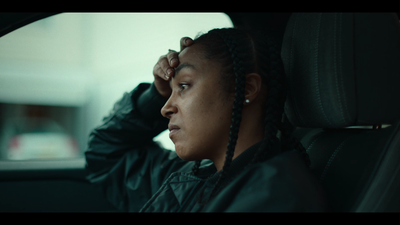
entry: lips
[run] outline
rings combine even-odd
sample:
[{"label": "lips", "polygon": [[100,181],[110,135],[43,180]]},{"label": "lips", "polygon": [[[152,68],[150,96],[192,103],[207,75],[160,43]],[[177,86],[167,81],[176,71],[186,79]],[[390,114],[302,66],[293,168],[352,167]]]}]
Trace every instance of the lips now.
[{"label": "lips", "polygon": [[171,132],[169,134],[170,140],[174,134],[180,130],[180,127],[176,125],[170,124],[168,126],[169,131]]}]

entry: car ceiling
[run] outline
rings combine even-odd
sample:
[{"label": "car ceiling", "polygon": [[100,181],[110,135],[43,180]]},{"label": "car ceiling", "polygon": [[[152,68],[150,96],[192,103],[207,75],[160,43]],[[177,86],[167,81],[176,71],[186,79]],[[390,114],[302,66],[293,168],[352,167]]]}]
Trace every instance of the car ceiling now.
[{"label": "car ceiling", "polygon": [[0,13],[0,37],[18,28],[38,20],[48,17],[58,13]]},{"label": "car ceiling", "polygon": [[[239,27],[254,29],[261,29],[266,31],[272,35],[279,42],[281,41],[285,30],[286,24],[290,17],[291,13],[251,13],[229,12],[225,12],[231,19],[235,27]],[[0,13],[0,37],[18,28],[35,21],[60,13],[58,12],[48,12],[46,13]],[[397,15],[400,19],[400,12],[396,12]]]},{"label": "car ceiling", "polygon": [[[231,19],[235,27],[256,28],[262,28],[272,34],[278,41],[282,39],[284,31],[285,26],[291,14],[292,13],[226,13]],[[0,13],[0,37],[18,28],[38,20],[60,13],[61,12],[51,12],[49,13]]]},{"label": "car ceiling", "polygon": [[[270,28],[277,30],[277,27],[282,27],[287,21],[292,13],[227,13],[227,14],[231,19],[235,27],[240,27],[255,28],[260,27],[261,24],[266,25],[271,24]],[[20,27],[35,21],[60,13],[60,12],[52,12],[48,13],[0,13],[0,37]]]}]

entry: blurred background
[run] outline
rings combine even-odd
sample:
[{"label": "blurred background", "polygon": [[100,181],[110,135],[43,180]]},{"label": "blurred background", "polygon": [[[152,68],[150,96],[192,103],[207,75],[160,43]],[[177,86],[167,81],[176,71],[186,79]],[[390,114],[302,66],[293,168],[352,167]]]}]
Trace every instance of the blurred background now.
[{"label": "blurred background", "polygon": [[[168,49],[180,50],[179,41],[181,37],[188,36],[193,38],[200,32],[206,32],[213,28],[232,27],[232,23],[228,16],[222,13],[66,13],[52,16],[28,25],[12,32],[0,38],[0,160],[58,159],[62,158],[83,157],[90,131],[101,122],[102,118],[108,114],[114,104],[124,93],[130,91],[142,82],[153,82],[152,70],[159,57],[167,53]],[[170,141],[167,131],[154,138],[167,148],[173,150],[175,145]]]}]

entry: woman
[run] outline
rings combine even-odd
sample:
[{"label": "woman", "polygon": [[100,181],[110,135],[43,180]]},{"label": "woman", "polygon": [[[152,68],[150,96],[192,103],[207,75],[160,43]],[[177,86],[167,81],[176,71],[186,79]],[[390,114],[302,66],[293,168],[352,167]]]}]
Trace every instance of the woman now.
[{"label": "woman", "polygon": [[[92,132],[86,154],[87,161],[88,179],[100,187],[105,195],[118,209],[126,211],[157,212],[210,212],[221,211],[225,212],[284,211],[324,211],[326,207],[324,192],[316,179],[308,169],[309,160],[303,146],[287,135],[289,131],[283,129],[281,122],[285,97],[285,88],[283,69],[279,54],[278,48],[271,38],[249,30],[231,29],[215,29],[193,40],[186,38],[181,39],[181,52],[170,51],[159,59],[153,70],[155,80],[153,84],[141,84],[117,103],[109,116],[103,119],[103,123]],[[167,128],[170,130],[170,137],[175,145],[175,152],[166,150],[154,143],[151,139]],[[282,130],[282,139],[277,138],[278,129]]]}]

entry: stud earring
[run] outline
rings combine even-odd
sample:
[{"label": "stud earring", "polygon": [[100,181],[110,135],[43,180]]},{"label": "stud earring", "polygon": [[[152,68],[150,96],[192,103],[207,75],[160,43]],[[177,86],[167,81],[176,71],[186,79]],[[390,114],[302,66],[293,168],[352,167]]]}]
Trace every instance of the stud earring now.
[{"label": "stud earring", "polygon": [[249,104],[247,103],[250,103],[250,101],[251,100],[247,99],[246,98],[245,103]]}]

